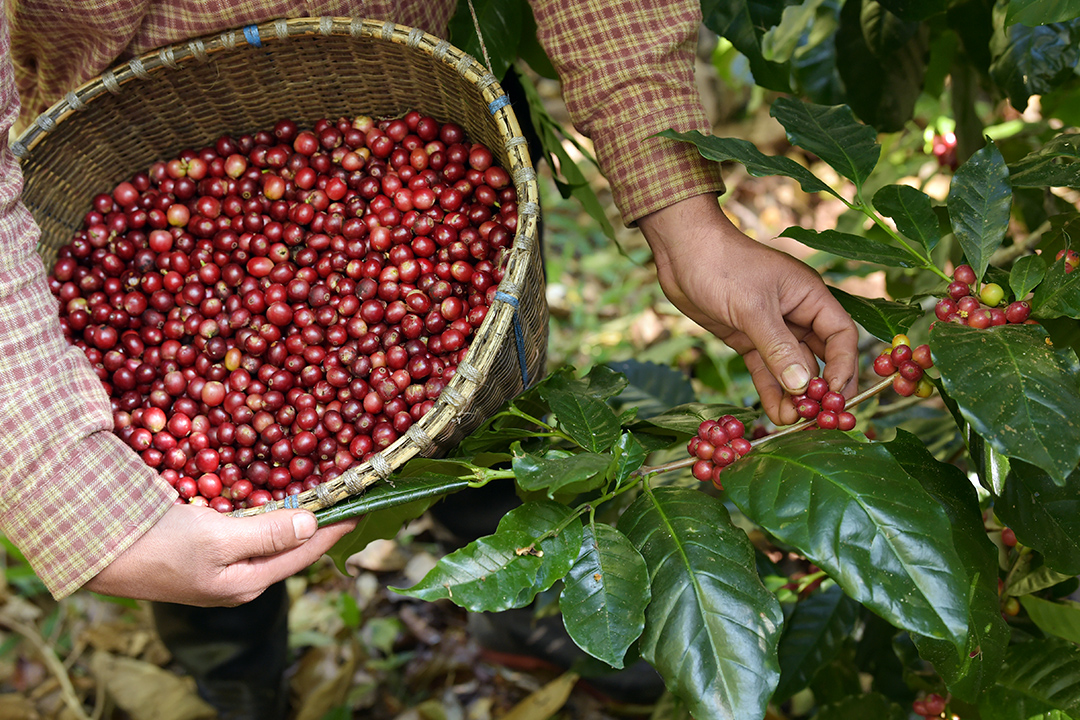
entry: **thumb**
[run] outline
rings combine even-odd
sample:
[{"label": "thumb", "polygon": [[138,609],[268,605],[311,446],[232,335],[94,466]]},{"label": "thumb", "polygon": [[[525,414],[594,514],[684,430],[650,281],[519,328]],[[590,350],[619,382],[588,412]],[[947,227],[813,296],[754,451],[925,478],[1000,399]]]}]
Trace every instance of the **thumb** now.
[{"label": "thumb", "polygon": [[317,529],[317,521],[314,514],[306,510],[277,510],[241,519],[234,523],[235,537],[231,539],[237,559],[242,559],[272,556],[298,547],[314,535]]},{"label": "thumb", "polygon": [[778,380],[783,388],[790,394],[796,395],[805,391],[812,376],[811,370],[807,366],[804,355],[797,340],[784,323],[770,324],[763,322],[755,322],[743,330],[756,349],[770,373]]}]

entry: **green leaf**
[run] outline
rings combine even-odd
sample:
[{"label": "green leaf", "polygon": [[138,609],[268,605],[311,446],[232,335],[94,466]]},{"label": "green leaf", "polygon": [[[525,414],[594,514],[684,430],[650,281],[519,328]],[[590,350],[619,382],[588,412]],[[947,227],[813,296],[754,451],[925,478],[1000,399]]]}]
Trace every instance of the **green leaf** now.
[{"label": "green leaf", "polygon": [[1080,273],[1066,273],[1064,262],[1052,262],[1043,281],[1037,288],[1031,301],[1034,317],[1049,319],[1063,316],[1074,317],[1080,316]]},{"label": "green leaf", "polygon": [[979,701],[980,716],[984,720],[1007,720],[1028,719],[1058,710],[1075,717],[1080,715],[1080,648],[1055,638],[1050,638],[1013,645],[1008,652],[1005,666],[996,684]]},{"label": "green leaf", "polygon": [[922,21],[932,16],[946,11],[948,4],[945,0],[882,0],[881,4],[888,10],[902,19],[908,21]]},{"label": "green leaf", "polygon": [[564,391],[552,391],[547,394],[550,406],[558,421],[558,425],[581,447],[594,452],[605,452],[619,437],[621,427],[618,419],[610,407],[603,401],[588,395]]},{"label": "green leaf", "polygon": [[361,516],[355,529],[340,539],[327,553],[342,572],[346,572],[345,563],[348,557],[362,550],[373,540],[393,538],[407,522],[420,516],[441,497],[468,487],[468,479],[447,475],[427,474],[374,485],[361,495],[332,507],[320,510],[315,513],[321,527],[348,518]]},{"label": "green leaf", "polygon": [[625,535],[605,523],[585,527],[580,554],[566,578],[559,604],[567,631],[576,644],[591,655],[618,669],[624,668],[624,658],[630,646],[640,635],[645,626],[645,610],[651,597],[648,570],[644,560]]},{"label": "green leaf", "polygon": [[501,0],[472,0],[471,5],[474,9],[483,39],[482,49],[468,4],[459,2],[457,10],[448,27],[449,40],[452,44],[470,55],[483,65],[486,65],[483,49],[486,49],[495,78],[501,78],[518,56],[518,47],[522,34],[522,12],[528,10],[528,3],[515,0],[508,2]]},{"label": "green leaf", "polygon": [[745,407],[721,404],[705,404],[696,402],[681,405],[671,408],[663,414],[651,417],[644,421],[644,425],[651,425],[681,433],[692,435],[696,434],[700,423],[706,420],[717,419],[725,415],[732,415],[748,426],[758,414]]},{"label": "green leaf", "polygon": [[1080,604],[1070,601],[1054,602],[1033,596],[1021,596],[1020,601],[1030,618],[1044,633],[1065,639],[1073,643],[1080,644]]},{"label": "green leaf", "polygon": [[1016,299],[1022,300],[1043,280],[1047,272],[1046,262],[1041,255],[1028,255],[1020,258],[1015,261],[1010,271],[1009,280],[1010,286]]},{"label": "green leaf", "polygon": [[612,461],[610,456],[585,452],[562,457],[550,457],[546,458],[526,453],[514,455],[513,468],[518,485],[524,490],[533,491],[545,490],[550,498],[558,492],[585,492],[601,486],[605,480],[604,473]]},{"label": "green leaf", "polygon": [[640,641],[641,654],[660,672],[669,690],[685,701],[696,720],[739,720],[763,717],[779,675],[776,653],[783,617],[776,599],[764,588],[756,572],[753,548],[744,532],[733,525],[722,501],[699,491],[679,488],[659,488],[639,496],[620,519],[619,526],[647,562],[653,595],[646,612],[646,626]]},{"label": "green leaf", "polygon": [[1080,157],[1080,134],[1069,133],[1059,135],[1010,166],[1010,182],[1013,187],[1080,187],[1080,162],[1076,162]]},{"label": "green leaf", "polygon": [[544,397],[549,397],[555,392],[586,394],[601,400],[607,400],[617,396],[627,388],[629,379],[613,364],[593,366],[583,378],[575,376],[572,368],[563,368],[549,375],[539,390]]},{"label": "green leaf", "polygon": [[970,633],[965,653],[959,658],[950,643],[916,634],[911,635],[921,656],[932,663],[953,694],[972,703],[993,681],[1003,661],[1010,631],[1001,616],[998,592],[998,551],[986,534],[978,497],[970,481],[958,467],[938,461],[929,451],[921,439],[899,428],[895,439],[884,446],[907,473],[916,479],[927,493],[939,503],[946,513],[954,547],[961,562],[971,575],[969,628]]},{"label": "green leaf", "polygon": [[947,204],[953,231],[969,263],[975,271],[977,279],[983,277],[992,254],[1001,244],[1007,230],[1012,200],[1012,192],[1008,180],[1008,169],[997,147],[991,141],[956,170],[948,195]]},{"label": "green leaf", "polygon": [[849,696],[839,701],[822,706],[815,716],[815,720],[864,720],[871,717],[877,720],[906,720],[908,716],[904,709],[884,696],[878,693]]},{"label": "green leaf", "polygon": [[1077,32],[1080,24],[1075,20],[1032,27],[1019,24],[1004,27],[1003,6],[997,5],[993,11],[995,30],[989,46],[994,60],[990,67],[991,78],[1008,97],[1014,108],[1023,112],[1031,95],[1039,95],[1049,92],[1068,78],[1080,57]]},{"label": "green leaf", "polygon": [[724,471],[724,485],[728,496],[746,516],[787,544],[794,546],[832,578],[852,597],[902,629],[951,642],[959,655],[968,645],[968,577],[949,536],[940,530],[949,526],[945,512],[882,446],[862,442],[839,432],[805,431],[762,445]]},{"label": "green leaf", "polygon": [[863,298],[830,286],[829,290],[856,322],[873,336],[884,342],[890,342],[896,334],[907,332],[916,320],[923,316],[923,311],[918,305],[886,300],[882,298]]},{"label": "green leaf", "polygon": [[963,424],[967,430],[967,436],[968,452],[971,459],[971,463],[983,487],[997,495],[1001,494],[1010,465],[1008,457],[1000,453],[965,422]]},{"label": "green leaf", "polygon": [[[428,601],[447,599],[472,612],[497,611],[526,606],[540,592],[548,589],[569,571],[580,550],[583,533],[581,523],[573,518],[574,510],[554,501],[527,502],[506,514],[500,522],[495,534],[483,537],[446,556],[419,582],[410,588],[391,588],[401,594]],[[562,531],[553,535],[556,529],[565,523]]]},{"label": "green leaf", "polygon": [[779,236],[792,238],[812,248],[834,254],[845,258],[895,267],[919,267],[923,264],[920,259],[905,250],[886,244],[878,240],[829,229],[820,232],[797,226],[792,226],[783,231]]},{"label": "green leaf", "polygon": [[1009,0],[1005,21],[1006,26],[1019,23],[1031,26],[1040,25],[1071,20],[1080,16],[1080,2],[1076,0]]},{"label": "green leaf", "polygon": [[620,486],[627,480],[631,478],[633,473],[643,465],[648,453],[646,449],[634,434],[626,431],[620,438],[613,448],[615,457],[614,461],[613,478],[616,484]]},{"label": "green leaf", "polygon": [[814,594],[798,603],[786,623],[778,648],[778,654],[781,674],[780,680],[772,699],[773,703],[780,704],[810,684],[817,672],[827,665],[836,657],[853,628],[858,615],[859,605],[846,596],[839,586],[833,585],[828,590]]},{"label": "green leaf", "polygon": [[1072,350],[1055,351],[1044,328],[1036,325],[1006,325],[979,330],[952,323],[936,323],[930,332],[930,345],[946,391],[957,404],[964,419],[999,452],[1011,458],[1018,458],[1044,469],[1061,485],[1080,459],[1080,395],[1076,389],[1080,364]]},{"label": "green leaf", "polygon": [[1056,586],[1067,580],[1075,579],[1075,575],[1067,575],[1059,572],[1044,564],[1044,559],[1042,555],[1037,553],[1022,553],[1017,558],[1009,572],[1005,582],[1004,593],[1011,596],[1018,596],[1029,595]]},{"label": "green leaf", "polygon": [[840,27],[836,35],[836,63],[846,91],[845,100],[858,117],[881,132],[898,132],[912,118],[916,103],[922,91],[930,44],[930,35],[927,24],[902,20],[888,12],[883,4],[870,0],[855,0],[844,3],[840,17]]},{"label": "green leaf", "polygon": [[909,239],[917,241],[927,252],[927,256],[937,245],[941,236],[940,226],[929,196],[917,189],[906,185],[887,185],[876,192],[871,202],[877,211],[894,220],[900,233]]},{"label": "green leaf", "polygon": [[790,61],[805,32],[810,29],[817,18],[817,10],[824,0],[804,0],[801,4],[787,6],[783,11],[780,23],[763,34],[761,42],[761,53],[766,60],[783,63]]},{"label": "green leaf", "polygon": [[782,9],[786,2],[769,3],[758,0],[703,0],[701,4],[702,20],[705,27],[731,42],[734,47],[747,58],[755,83],[767,89],[783,92],[790,91],[789,81],[790,71],[788,65],[765,60],[761,50],[761,39],[765,29],[780,23]]},{"label": "green leaf", "polygon": [[737,138],[724,138],[704,135],[697,131],[682,133],[671,130],[664,130],[659,136],[691,143],[696,146],[700,154],[707,159],[719,162],[735,161],[744,165],[748,173],[755,177],[763,177],[779,175],[795,179],[806,193],[827,192],[839,198],[838,193],[803,166],[790,158],[782,156],[769,156],[764,154],[751,142]]},{"label": "green leaf", "polygon": [[995,511],[1003,522],[1014,531],[1019,542],[1040,552],[1046,565],[1059,572],[1070,575],[1080,575],[1080,472],[1073,471],[1062,486],[1055,482],[1045,473],[1025,463],[1013,462],[1007,478],[1003,494],[995,504]]},{"label": "green leaf", "polygon": [[608,363],[609,367],[624,376],[628,384],[614,400],[616,407],[636,407],[638,418],[644,418],[661,413],[671,406],[693,401],[696,396],[692,384],[686,374],[677,369],[664,365],[631,359],[626,361]]},{"label": "green leaf", "polygon": [[784,126],[790,142],[816,155],[843,176],[851,180],[860,189],[877,164],[881,149],[876,140],[877,135],[874,129],[857,121],[849,107],[843,105],[827,106],[802,102],[781,96],[771,105],[770,114]]}]

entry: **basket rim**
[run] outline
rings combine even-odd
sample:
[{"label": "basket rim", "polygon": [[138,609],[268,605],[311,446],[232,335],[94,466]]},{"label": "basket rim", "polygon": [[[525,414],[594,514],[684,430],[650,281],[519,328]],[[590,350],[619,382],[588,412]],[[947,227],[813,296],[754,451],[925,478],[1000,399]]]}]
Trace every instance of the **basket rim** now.
[{"label": "basket rim", "polygon": [[[539,196],[536,173],[511,104],[494,75],[468,54],[448,42],[421,29],[386,21],[347,17],[324,16],[301,18],[283,18],[244,26],[166,46],[114,66],[72,90],[42,113],[8,146],[23,165],[56,128],[101,98],[121,94],[127,85],[153,79],[195,63],[206,64],[227,53],[254,51],[268,44],[321,35],[388,42],[422,53],[454,70],[467,83],[478,89],[510,161],[509,170],[518,195],[518,223],[509,252],[506,275],[483,323],[476,331],[475,339],[516,333],[523,387],[537,378],[528,378],[518,316],[518,295],[524,283],[530,253],[538,253]],[[494,362],[494,354],[469,353],[435,402],[435,406],[389,446],[312,489],[258,507],[233,510],[233,516],[247,516],[284,508],[322,509],[359,494],[375,482],[387,480],[397,468],[416,455],[433,450],[435,443],[427,429],[450,414],[451,421],[483,386]]]}]

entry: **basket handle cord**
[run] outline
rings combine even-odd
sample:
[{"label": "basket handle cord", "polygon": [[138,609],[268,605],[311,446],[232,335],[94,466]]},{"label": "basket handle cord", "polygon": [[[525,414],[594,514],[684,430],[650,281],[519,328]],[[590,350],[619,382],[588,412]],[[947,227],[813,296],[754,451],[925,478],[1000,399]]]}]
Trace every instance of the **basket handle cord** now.
[{"label": "basket handle cord", "polygon": [[490,73],[494,74],[489,56],[484,41],[477,15],[474,7],[473,0],[468,0],[468,5],[478,39],[481,51],[483,55],[486,66]]},{"label": "basket handle cord", "polygon": [[497,291],[493,300],[505,302],[510,305],[514,310],[513,318],[515,338],[520,371],[522,376],[523,388],[529,388],[529,380],[527,366],[524,334],[520,319],[519,306],[519,301],[517,297],[501,291]]}]

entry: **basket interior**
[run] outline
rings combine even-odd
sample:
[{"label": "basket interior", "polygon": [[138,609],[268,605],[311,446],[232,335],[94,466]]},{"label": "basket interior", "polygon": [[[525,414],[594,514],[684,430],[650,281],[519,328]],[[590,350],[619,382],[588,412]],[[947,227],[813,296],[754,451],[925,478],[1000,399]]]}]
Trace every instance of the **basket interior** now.
[{"label": "basket interior", "polygon": [[47,133],[48,142],[32,145],[22,164],[25,177],[24,200],[42,228],[41,254],[50,267],[57,248],[71,240],[95,194],[110,191],[115,184],[184,149],[205,147],[224,134],[243,134],[271,128],[278,119],[288,118],[309,129],[319,118],[399,116],[410,109],[462,125],[471,139],[488,145],[506,168],[512,166],[480,88],[445,62],[434,61],[429,52],[368,34],[325,35],[314,32],[290,35],[286,41],[265,40],[261,48],[220,46],[208,49],[202,60],[193,54],[173,69],[162,65],[144,78],[117,73],[116,93],[102,88],[85,107],[59,122]]}]

